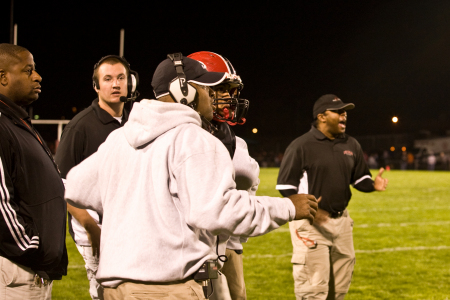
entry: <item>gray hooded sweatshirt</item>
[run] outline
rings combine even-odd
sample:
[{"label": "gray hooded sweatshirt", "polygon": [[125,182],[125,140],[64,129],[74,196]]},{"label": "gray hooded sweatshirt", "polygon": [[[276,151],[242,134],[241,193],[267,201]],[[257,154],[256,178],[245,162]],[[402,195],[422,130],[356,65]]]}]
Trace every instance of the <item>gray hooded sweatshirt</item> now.
[{"label": "gray hooded sweatshirt", "polygon": [[281,226],[295,217],[295,207],[289,199],[249,195],[248,191],[236,190],[233,165],[226,147],[216,138],[201,128],[201,120],[197,112],[184,105],[176,103],[165,103],[154,100],[143,100],[135,104],[125,126],[112,132],[95,153],[71,170],[67,176],[65,197],[70,204],[79,208],[95,210],[103,216],[99,267],[96,278],[105,287],[115,287],[123,281],[166,282],[184,279],[196,272],[205,260],[217,258],[216,249],[217,235],[222,234],[247,237],[262,235]]}]

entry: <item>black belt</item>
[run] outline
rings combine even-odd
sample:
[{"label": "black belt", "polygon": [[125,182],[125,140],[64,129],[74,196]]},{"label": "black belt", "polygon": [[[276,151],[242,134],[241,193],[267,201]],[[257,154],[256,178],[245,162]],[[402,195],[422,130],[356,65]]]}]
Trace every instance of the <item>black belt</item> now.
[{"label": "black belt", "polygon": [[337,219],[341,217],[342,217],[342,216],[344,212],[344,210],[340,211],[330,213],[330,218]]}]

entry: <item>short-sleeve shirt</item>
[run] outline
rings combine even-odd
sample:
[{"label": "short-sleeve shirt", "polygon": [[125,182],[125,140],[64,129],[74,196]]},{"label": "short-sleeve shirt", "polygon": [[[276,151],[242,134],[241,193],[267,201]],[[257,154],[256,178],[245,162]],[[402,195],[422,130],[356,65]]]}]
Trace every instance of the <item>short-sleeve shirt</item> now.
[{"label": "short-sleeve shirt", "polygon": [[372,176],[364,159],[362,150],[360,144],[353,138],[346,134],[333,140],[328,139],[325,135],[313,126],[310,131],[296,139],[286,149],[280,169],[276,186],[277,190],[295,189],[300,193],[306,193],[314,195],[317,198],[322,197],[319,207],[331,213],[343,211],[347,206],[351,198],[350,184],[356,184]]},{"label": "short-sleeve shirt", "polygon": [[[124,125],[128,119],[128,114],[126,110],[123,111],[121,123],[100,107],[98,98],[96,98],[89,107],[85,109],[75,116],[64,129],[56,155],[55,160],[61,172],[61,176],[65,179],[68,173],[72,168],[97,151],[99,146],[104,142],[110,133]],[[84,228],[69,214],[69,232],[78,245],[86,246],[90,245]],[[98,224],[101,223],[101,216],[89,209],[88,212]]]},{"label": "short-sleeve shirt", "polygon": [[95,99],[90,106],[82,111],[74,117],[64,129],[55,159],[61,172],[62,178],[65,178],[70,169],[82,162],[85,159],[97,151],[98,147],[105,141],[107,137],[112,131],[121,127],[128,119],[128,113],[124,110],[123,115],[122,124],[99,106],[99,100]]}]

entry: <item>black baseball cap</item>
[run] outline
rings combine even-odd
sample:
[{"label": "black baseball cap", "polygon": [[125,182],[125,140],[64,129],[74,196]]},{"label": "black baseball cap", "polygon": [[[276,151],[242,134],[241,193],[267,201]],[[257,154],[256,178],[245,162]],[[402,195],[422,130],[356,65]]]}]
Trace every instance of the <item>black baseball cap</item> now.
[{"label": "black baseball cap", "polygon": [[313,119],[317,118],[317,115],[323,113],[328,110],[338,110],[342,109],[349,110],[353,109],[356,106],[352,103],[343,103],[342,100],[335,95],[331,94],[327,94],[322,96],[315,102],[313,109]]},{"label": "black baseball cap", "polygon": [[[207,86],[214,86],[219,84],[227,78],[228,74],[221,72],[208,72],[205,65],[198,61],[187,57],[182,57],[183,66],[183,70],[186,76],[186,80],[189,82]],[[161,62],[156,69],[151,82],[156,98],[158,98],[169,94],[169,83],[178,76],[173,62],[168,58]]]}]

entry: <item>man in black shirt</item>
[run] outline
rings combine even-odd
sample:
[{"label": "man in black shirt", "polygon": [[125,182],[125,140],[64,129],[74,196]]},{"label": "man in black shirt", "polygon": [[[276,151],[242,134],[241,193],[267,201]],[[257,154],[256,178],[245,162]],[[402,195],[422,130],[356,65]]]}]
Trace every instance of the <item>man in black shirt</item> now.
[{"label": "man in black shirt", "polygon": [[66,230],[66,205],[64,199],[64,187],[58,170],[50,151],[42,138],[32,125],[24,107],[38,99],[41,88],[42,77],[36,72],[33,56],[26,48],[10,44],[0,44],[0,215],[0,282],[0,299],[51,299],[52,281],[61,279],[67,272],[68,259],[65,242]]},{"label": "man in black shirt", "polygon": [[[135,96],[136,91],[135,72],[130,70],[128,62],[122,57],[111,55],[102,58],[94,67],[93,80],[94,89],[99,97],[93,101],[91,105],[75,116],[64,129],[55,159],[61,171],[64,180],[71,168],[77,165],[96,151],[112,131],[124,125],[128,118],[128,114],[124,107],[123,97],[129,98]],[[87,276],[90,283],[90,294],[92,299],[103,299],[103,289],[95,278],[98,266],[100,250],[101,216],[91,210],[78,209],[67,203],[69,214],[69,231],[86,263]]]},{"label": "man in black shirt", "polygon": [[313,225],[302,221],[290,222],[291,239],[294,249],[292,260],[295,285],[295,291],[297,299],[343,299],[348,291],[350,284],[355,261],[352,233],[353,221],[350,217],[346,208],[351,197],[350,183],[358,190],[363,192],[382,191],[386,189],[388,180],[381,177],[384,169],[380,170],[374,181],[364,159],[361,147],[355,139],[345,134],[347,118],[347,110],[355,108],[353,103],[344,103],[335,95],[328,94],[321,97],[316,101],[313,111],[314,122],[310,131],[293,141],[286,150],[281,166],[276,187],[284,197],[296,194],[312,194],[320,200],[317,214]]}]

